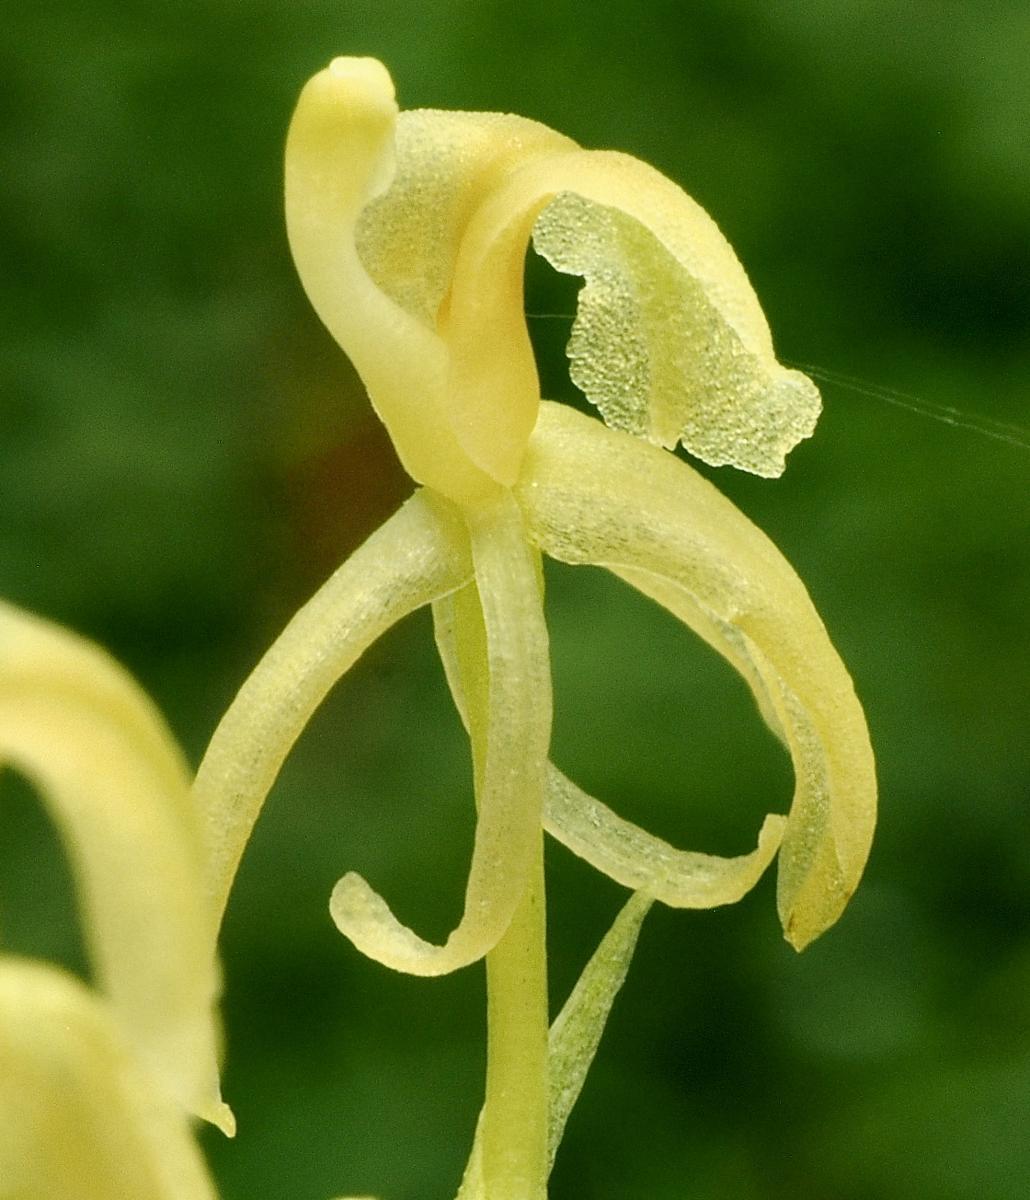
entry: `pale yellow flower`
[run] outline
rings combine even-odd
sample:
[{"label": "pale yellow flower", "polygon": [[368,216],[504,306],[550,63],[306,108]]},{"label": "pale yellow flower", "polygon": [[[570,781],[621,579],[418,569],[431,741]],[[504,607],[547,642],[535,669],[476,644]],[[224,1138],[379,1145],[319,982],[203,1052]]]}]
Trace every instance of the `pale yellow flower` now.
[{"label": "pale yellow flower", "polygon": [[0,954],[0,1195],[6,1200],[204,1200],[215,1195],[190,1130],[190,1114],[213,1122],[231,1134],[235,1122],[219,1096],[216,1005],[219,983],[212,917],[206,901],[200,831],[185,761],[162,719],[136,683],[99,648],[66,631],[0,602],[0,766],[11,765],[36,785],[64,842],[72,868],[97,992],[50,966]]},{"label": "pale yellow flower", "polygon": [[[346,874],[334,890],[330,909],[339,929],[367,954],[396,969],[435,976],[488,956],[490,1048],[485,1108],[463,1195],[542,1196],[549,1154],[541,829],[628,886],[674,906],[707,907],[739,899],[780,848],[778,908],[787,938],[800,949],[836,920],[856,886],[867,856],[876,811],[873,763],[862,708],[801,582],[772,544],[719,491],[666,451],[678,442],[707,461],[776,476],[790,447],[812,432],[820,401],[809,379],[776,363],[768,328],[744,271],[710,218],[670,181],[628,155],[584,150],[542,125],[509,115],[397,110],[391,77],[375,59],[337,59],[305,86],[291,125],[286,152],[286,223],[298,272],[317,313],[356,366],[406,468],[422,487],[302,608],[247,681],[213,737],[194,792],[206,815],[211,903],[220,911],[257,814],[291,746],[328,690],[381,633],[414,609],[431,603],[447,679],[472,738],[478,821],[462,918],[441,946],[401,924],[362,877]],[[742,674],[794,762],[797,787],[789,814],[767,816],[754,851],[734,860],[675,850],[588,797],[547,762],[552,697],[540,578],[540,553],[568,562],[604,565],[691,626]],[[569,349],[573,377],[612,428],[542,399],[523,309],[523,260],[529,240],[558,269],[585,277]]]},{"label": "pale yellow flower", "polygon": [[[320,317],[354,363],[418,490],[299,611],[247,680],[214,734],[191,792],[175,745],[139,691],[100,651],[13,610],[0,609],[0,755],[39,784],[69,845],[97,969],[98,994],[42,966],[0,960],[0,1063],[35,1099],[1,1120],[0,1163],[25,1180],[17,1200],[64,1187],[91,1155],[83,1130],[98,1128],[95,1200],[133,1195],[204,1200],[213,1192],[188,1136],[188,1112],[232,1128],[216,1087],[216,932],[249,834],[286,755],[328,690],[378,636],[415,608],[431,604],[440,659],[472,744],[478,817],[463,914],[439,946],[402,924],[362,877],[345,874],[331,896],[332,919],[360,950],[393,968],[431,977],[487,957],[489,1061],[483,1111],[460,1195],[466,1200],[541,1200],[554,1153],[652,902],[700,909],[739,900],[779,852],[778,910],[786,937],[799,950],[838,918],[862,875],[875,819],[875,778],[866,725],[850,681],[799,579],[770,541],[709,483],[668,451],[679,443],[699,458],[774,477],[792,446],[812,432],[820,401],[809,379],[776,363],[768,327],[741,265],[709,217],[673,183],[630,156],[585,150],[544,126],[510,115],[398,110],[387,70],[371,59],[337,59],[303,89],[285,155],[287,230],[301,279]],[[602,566],[666,608],[717,650],[742,676],[794,763],[796,787],[789,813],[767,815],[753,850],[732,859],[676,849],[617,816],[550,765],[551,688],[541,557]],[[549,1031],[544,940],[543,831],[634,891]],[[542,400],[522,303],[523,260],[529,241],[556,269],[585,278],[569,347],[571,374],[606,423]],[[108,1137],[114,1121],[128,1129],[123,1153]],[[64,1148],[47,1161],[49,1137]]]}]

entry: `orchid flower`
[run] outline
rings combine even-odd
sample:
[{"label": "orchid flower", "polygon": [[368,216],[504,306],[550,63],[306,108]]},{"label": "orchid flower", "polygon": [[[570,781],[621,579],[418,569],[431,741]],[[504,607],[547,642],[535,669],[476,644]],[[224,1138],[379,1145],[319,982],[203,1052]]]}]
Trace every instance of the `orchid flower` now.
[{"label": "orchid flower", "polygon": [[[68,847],[97,984],[91,989],[49,966],[0,955],[0,1185],[17,1195],[212,1200],[216,1193],[190,1136],[191,1117],[233,1128],[217,1079],[217,935],[237,867],[259,812],[290,749],[328,690],[381,634],[418,607],[432,606],[438,654],[471,744],[477,824],[462,915],[442,945],[401,924],[365,879],[346,873],[329,901],[334,923],[364,953],[393,969],[434,977],[486,958],[489,1038],[485,1097],[459,1200],[543,1200],[555,1152],[652,903],[702,909],[738,901],[778,855],[778,911],[787,940],[799,950],[836,921],[861,877],[875,821],[875,776],[865,721],[851,684],[800,581],[772,544],[710,484],[669,451],[680,444],[706,462],[777,476],[791,447],[812,433],[820,398],[808,378],[777,363],[766,323],[740,263],[707,215],[669,180],[627,155],[587,150],[535,122],[503,115],[398,110],[387,70],[372,59],[337,59],[305,86],[290,129],[286,158],[286,225],[300,277],[319,316],[354,363],[418,490],[299,611],[249,677],[216,730],[193,785],[168,729],[132,680],[95,646],[7,606],[0,606],[0,757],[36,783]],[[602,566],[677,616],[737,669],[793,761],[797,787],[788,813],[767,815],[749,852],[730,858],[677,849],[621,818],[550,764],[551,683],[542,583],[542,557]],[[633,892],[550,1028],[546,1003],[544,831]],[[568,351],[573,377],[604,422],[541,399],[522,301],[523,261],[529,242],[558,270],[584,278]]]},{"label": "orchid flower", "polygon": [[220,988],[204,885],[201,835],[184,758],[151,702],[129,676],[100,649],[64,630],[0,602],[0,764],[14,767],[37,787],[70,858],[97,990],[90,989],[51,966],[0,953],[0,1194],[13,1200],[73,1196],[86,1200],[136,1196],[158,1200],[213,1200],[215,1193],[190,1131],[190,1116],[206,1119],[231,1135],[235,1122],[219,1096],[215,1004]]},{"label": "orchid flower", "polygon": [[[401,923],[364,878],[345,874],[331,895],[331,917],[357,948],[385,965],[420,976],[440,975],[486,957],[489,997],[487,1091],[463,1197],[542,1198],[555,1143],[650,901],[702,909],[739,900],[779,851],[778,908],[786,938],[799,950],[835,922],[860,880],[875,820],[875,777],[865,720],[849,679],[799,579],[772,544],[715,488],[668,451],[679,444],[706,462],[776,477],[790,448],[813,431],[820,400],[810,379],[776,362],[767,324],[741,265],[711,219],[671,181],[626,154],[589,151],[536,122],[502,114],[398,110],[390,75],[375,59],[338,58],[305,85],[291,124],[286,151],[286,227],[300,278],[320,319],[351,359],[418,490],[299,611],[247,680],[215,732],[193,790],[205,824],[207,885],[212,912],[222,912],[253,824],[291,746],[329,689],[381,633],[420,606],[432,605],[438,647],[455,702],[469,732],[478,816],[462,915],[446,941],[436,945]],[[587,795],[548,762],[552,694],[540,572],[543,554],[564,562],[602,565],[677,616],[739,670],[793,761],[797,784],[789,814],[767,816],[751,852],[730,859],[672,848]],[[547,1037],[542,836],[544,830],[638,895],[620,917],[582,991]],[[572,375],[605,423],[542,400],[523,308],[523,263],[529,241],[558,270],[584,278],[568,350]]]}]

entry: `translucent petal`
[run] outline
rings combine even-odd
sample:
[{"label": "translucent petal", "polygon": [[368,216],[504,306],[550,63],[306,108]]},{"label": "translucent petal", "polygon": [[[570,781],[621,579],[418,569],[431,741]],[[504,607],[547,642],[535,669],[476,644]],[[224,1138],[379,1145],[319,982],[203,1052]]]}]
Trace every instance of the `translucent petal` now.
[{"label": "translucent petal", "polygon": [[[549,762],[543,818],[544,829],[574,853],[624,886],[647,890],[651,896],[675,908],[709,908],[736,902],[754,886],[777,853],[786,819],[770,814],[762,825],[756,850],[746,855],[730,858],[679,850],[613,813],[606,805],[587,794]],[[475,665],[459,660],[462,648],[455,629],[455,594],[433,604],[435,636],[447,679],[461,717],[467,723],[467,702],[464,683],[475,671]]]},{"label": "translucent petal", "polygon": [[[547,763],[547,790],[545,794],[543,824],[547,832],[569,850],[617,882],[628,888],[645,888],[654,898],[674,908],[710,908],[737,902],[753,888],[778,852],[786,818],[769,815],[762,824],[757,849],[734,859],[680,850],[620,817],[569,779],[551,763]],[[468,725],[466,683],[476,677],[478,666],[462,654],[463,645],[457,633],[455,604],[461,593],[454,593],[433,605],[433,629],[449,687],[462,720]]]},{"label": "translucent petal", "polygon": [[537,249],[560,270],[587,276],[571,347],[574,377],[610,423],[669,447],[681,439],[692,452],[712,463],[730,463],[765,476],[781,473],[787,451],[812,431],[820,407],[817,389],[805,376],[777,365],[767,324],[743,268],[710,217],[677,186],[644,163],[623,154],[571,149],[530,157],[486,197],[469,222],[459,255],[446,313],[446,332],[451,360],[450,408],[461,445],[484,469],[491,448],[494,412],[523,405],[530,368],[522,308],[522,262],[531,229]]},{"label": "translucent petal", "polygon": [[390,967],[421,975],[441,975],[474,961],[490,950],[507,928],[522,895],[539,833],[551,710],[548,646],[537,580],[535,555],[526,541],[520,513],[509,494],[503,493],[495,504],[468,515],[475,575],[486,631],[488,674],[487,748],[481,768],[477,770],[478,820],[462,919],[443,946],[430,944],[396,920],[383,900],[357,875],[344,876],[334,891],[330,910],[338,926],[363,952]]},{"label": "translucent petal", "polygon": [[706,214],[688,197],[641,163],[613,154],[606,158],[620,185],[611,192],[636,189],[631,209],[562,192],[539,216],[534,231],[534,246],[557,270],[586,277],[568,348],[572,379],[599,409],[607,424],[670,449],[680,441],[692,454],[713,465],[732,465],[760,475],[775,476],[783,471],[787,452],[812,432],[821,406],[817,389],[805,375],[777,364],[767,328],[742,269]]},{"label": "translucent petal", "polygon": [[248,678],[216,729],[196,776],[193,795],[204,822],[209,868],[208,884],[214,912],[220,920],[245,845],[268,793],[290,749],[329,690],[379,636],[406,615],[466,582],[473,575],[467,533],[450,506],[421,491],[366,541],[294,617]]},{"label": "translucent petal", "polygon": [[413,110],[400,113],[396,122],[394,151],[396,167],[389,189],[365,207],[358,222],[356,236],[359,254],[371,278],[388,296],[431,329],[437,329],[454,274],[460,245],[469,221],[477,206],[505,175],[531,155],[572,147],[572,141],[536,122],[515,115],[430,110]]},{"label": "translucent petal", "polygon": [[83,913],[84,932],[99,981],[127,1035],[163,1085],[189,1109],[231,1132],[233,1118],[218,1096],[215,1014],[218,979],[204,884],[199,824],[190,799],[188,773],[175,742],[152,704],[131,678],[99,648],[54,625],[0,603],[0,762],[13,765],[37,786],[62,837],[73,868]]},{"label": "translucent petal", "polygon": [[800,580],[768,539],[713,487],[679,460],[558,405],[544,404],[517,492],[533,539],[547,553],[565,562],[602,564],[616,570],[643,571],[678,585],[660,598],[672,606],[680,589],[689,594],[691,613],[699,608],[732,631],[762,681],[795,763],[796,789],[780,854],[778,906],[787,939],[799,950],[836,920],[856,886],[867,858],[875,820],[875,772],[865,721],[848,674],[836,654]]},{"label": "translucent petal", "polygon": [[576,786],[553,766],[549,771],[544,827],[557,841],[624,886],[645,890],[654,898],[672,907],[704,909],[736,902],[751,890],[774,858],[783,837],[786,818],[768,814],[759,833],[758,846],[752,853],[732,858],[679,850],[622,818]]},{"label": "translucent petal", "polygon": [[0,1192],[6,1200],[212,1200],[215,1192],[182,1110],[154,1090],[123,1042],[118,1025],[99,998],[77,981],[56,969],[14,958],[0,959]]}]

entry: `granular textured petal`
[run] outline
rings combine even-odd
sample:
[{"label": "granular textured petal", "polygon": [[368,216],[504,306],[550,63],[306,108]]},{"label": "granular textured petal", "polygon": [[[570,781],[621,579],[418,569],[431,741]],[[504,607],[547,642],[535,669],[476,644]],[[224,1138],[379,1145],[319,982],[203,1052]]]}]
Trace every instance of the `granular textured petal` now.
[{"label": "granular textured petal", "polygon": [[461,240],[474,211],[490,188],[515,164],[539,150],[563,148],[571,143],[563,136],[532,120],[505,114],[411,109],[398,115],[395,132],[395,174],[389,189],[362,210],[355,234],[359,255],[373,281],[409,313],[435,329],[439,311],[451,286]]},{"label": "granular textured petal", "polygon": [[[534,231],[534,246],[557,270],[585,277],[568,350],[571,378],[599,409],[607,424],[669,449],[679,443],[710,465],[731,465],[765,477],[781,474],[788,451],[812,433],[820,408],[819,392],[806,376],[777,364],[763,317],[739,293],[751,290],[729,247],[712,240],[713,252],[700,254],[681,239],[678,246],[638,215],[564,191],[538,217]],[[684,194],[683,205],[695,226],[712,223]],[[642,187],[650,176],[640,171]]]}]

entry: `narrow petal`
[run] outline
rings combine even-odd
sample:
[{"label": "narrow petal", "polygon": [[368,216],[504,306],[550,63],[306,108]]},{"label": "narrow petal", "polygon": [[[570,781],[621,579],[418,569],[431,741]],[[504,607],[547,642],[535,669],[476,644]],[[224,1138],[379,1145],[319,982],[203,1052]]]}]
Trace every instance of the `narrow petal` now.
[{"label": "narrow petal", "polygon": [[596,1053],[615,998],[624,983],[637,942],[641,926],[654,898],[645,892],[636,892],[627,902],[592,956],[550,1029],[548,1058],[550,1081],[549,1134],[549,1158],[552,1166],[569,1116],[581,1092],[587,1073]]},{"label": "narrow petal", "polygon": [[679,588],[690,594],[691,612],[702,609],[714,626],[724,626],[728,645],[737,639],[761,679],[795,762],[796,788],[780,855],[778,905],[786,936],[798,950],[836,921],[856,886],[867,858],[875,820],[875,771],[864,717],[851,683],[800,580],[768,539],[710,484],[677,459],[558,405],[544,404],[518,491],[532,539],[547,553],[565,562],[602,564],[618,571],[645,572],[678,585],[660,598],[673,604]]},{"label": "narrow petal", "polygon": [[[552,1168],[570,1113],[578,1099],[597,1050],[614,1001],[625,980],[643,921],[655,898],[643,892],[636,892],[626,903],[587,964],[549,1031],[548,1048],[549,1109],[548,1114],[548,1169]],[[480,1115],[472,1148],[456,1200],[487,1200],[483,1177],[483,1142],[484,1110]]]},{"label": "narrow petal", "polygon": [[749,854],[731,858],[679,850],[622,818],[574,784],[553,766],[549,772],[544,827],[558,841],[613,879],[627,887],[644,890],[654,898],[671,907],[705,909],[737,902],[753,888],[778,851],[787,819],[770,813],[760,829],[757,848]]},{"label": "narrow petal", "polygon": [[231,1132],[233,1119],[218,1096],[215,1013],[218,980],[205,893],[199,823],[190,798],[188,773],[179,750],[157,711],[132,679],[99,648],[54,625],[0,603],[0,764],[10,763],[36,785],[62,837],[73,868],[83,914],[84,932],[98,980],[127,1034],[163,1086],[192,1111]]},{"label": "narrow petal", "polygon": [[[755,852],[731,858],[675,849],[668,843],[616,815],[607,806],[586,793],[549,762],[542,827],[575,854],[626,887],[646,890],[652,897],[672,907],[703,909],[736,902],[751,890],[776,855],[786,822],[785,818],[769,814],[762,826]],[[462,644],[456,633],[456,602],[460,593],[445,598],[433,605],[435,637],[452,694],[463,721],[467,724],[467,696],[463,681],[475,676],[476,664],[461,660]]]},{"label": "narrow petal", "polygon": [[503,935],[522,896],[539,831],[551,711],[548,645],[538,584],[535,554],[526,542],[520,512],[507,492],[494,503],[468,515],[475,575],[486,630],[489,710],[485,758],[477,774],[478,820],[462,919],[443,946],[430,944],[396,920],[383,899],[358,875],[344,876],[334,891],[330,909],[339,928],[365,953],[388,966],[418,975],[440,975],[481,958]]},{"label": "narrow petal", "polygon": [[[535,852],[521,900],[504,935],[486,956],[487,1008],[487,1042],[485,1098],[476,1134],[476,1149],[463,1179],[461,1195],[513,1195],[541,1200],[546,1196],[548,1112],[546,910],[542,830],[537,830]],[[434,625],[441,655],[461,718],[469,731],[479,793],[489,749],[490,721],[488,642],[482,606],[477,590],[471,584],[433,605]],[[532,551],[539,593],[543,595],[538,551]]]},{"label": "narrow petal", "polygon": [[421,491],[364,543],[295,616],[246,681],[214,733],[196,777],[193,794],[204,823],[208,868],[208,888],[216,921],[221,918],[242,853],[265,800],[290,749],[329,690],[378,637],[406,615],[465,583],[472,575],[467,534],[449,506]]},{"label": "narrow petal", "polygon": [[0,1195],[17,1199],[74,1197],[78,1200],[144,1200],[215,1200],[215,1191],[182,1110],[152,1088],[122,1038],[119,1025],[98,997],[75,979],[51,967],[14,958],[0,959]]}]

